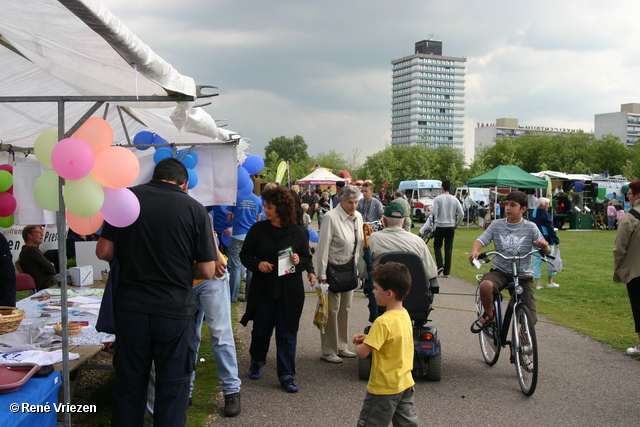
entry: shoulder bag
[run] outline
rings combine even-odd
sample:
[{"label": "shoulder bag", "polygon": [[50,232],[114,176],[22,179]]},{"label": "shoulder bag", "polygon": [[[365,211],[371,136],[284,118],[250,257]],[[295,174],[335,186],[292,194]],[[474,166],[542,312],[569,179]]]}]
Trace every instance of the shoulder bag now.
[{"label": "shoulder bag", "polygon": [[350,260],[343,264],[336,264],[329,261],[326,270],[327,281],[330,291],[336,293],[347,292],[355,289],[358,285],[358,278],[355,260],[355,254],[357,246],[357,232],[356,221],[354,221],[354,248]]}]

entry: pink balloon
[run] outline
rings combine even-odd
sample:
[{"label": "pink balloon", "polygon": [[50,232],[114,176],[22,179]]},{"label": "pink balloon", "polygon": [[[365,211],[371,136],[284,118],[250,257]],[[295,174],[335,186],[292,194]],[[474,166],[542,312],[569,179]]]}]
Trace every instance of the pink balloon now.
[{"label": "pink balloon", "polygon": [[53,168],[59,176],[65,179],[76,180],[83,178],[90,173],[94,163],[94,154],[91,148],[85,141],[75,138],[67,138],[58,142],[53,149],[51,156],[51,161]]},{"label": "pink balloon", "polygon": [[113,146],[100,151],[95,157],[95,162],[92,171],[92,173],[96,180],[105,186],[115,189],[124,188],[132,185],[138,176],[140,168],[139,162],[135,154],[125,147]]},{"label": "pink balloon", "polygon": [[99,230],[103,223],[103,217],[100,212],[88,217],[80,217],[75,215],[71,212],[67,210],[66,214],[67,216],[67,222],[70,228],[75,232],[82,235],[89,235],[94,233]]},{"label": "pink balloon", "polygon": [[115,227],[126,227],[135,222],[139,215],[140,211],[140,205],[138,199],[132,191],[126,188],[120,189],[115,189],[104,187],[104,193],[105,197],[103,206],[100,211],[103,216],[105,221]]},{"label": "pink balloon", "polygon": [[0,193],[0,217],[7,217],[11,215],[15,212],[17,206],[17,202],[14,196],[7,192],[3,192],[5,193]]},{"label": "pink balloon", "polygon": [[74,134],[73,137],[83,140],[91,147],[94,154],[98,154],[101,151],[111,146],[114,136],[112,129],[108,122],[99,117],[90,117],[82,124]]},{"label": "pink balloon", "polygon": [[3,164],[1,165],[0,166],[0,170],[5,170],[11,172],[9,173],[13,173],[13,166],[9,164]]}]

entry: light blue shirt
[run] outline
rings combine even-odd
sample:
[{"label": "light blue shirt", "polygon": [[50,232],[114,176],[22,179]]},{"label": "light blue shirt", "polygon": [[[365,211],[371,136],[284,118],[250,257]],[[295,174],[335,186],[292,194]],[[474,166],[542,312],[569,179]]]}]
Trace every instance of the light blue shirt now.
[{"label": "light blue shirt", "polygon": [[[532,222],[523,219],[519,222],[514,224],[507,222],[507,219],[500,219],[492,222],[485,232],[477,239],[485,247],[489,245],[492,240],[494,242],[495,250],[507,256],[525,255],[532,250],[533,242],[543,237],[537,226]],[[530,256],[528,259],[519,262],[517,271],[520,276],[529,277],[533,276],[532,265],[532,260]],[[498,256],[493,259],[493,267],[502,271],[508,274],[512,274],[512,270],[511,261],[504,260]]]}]

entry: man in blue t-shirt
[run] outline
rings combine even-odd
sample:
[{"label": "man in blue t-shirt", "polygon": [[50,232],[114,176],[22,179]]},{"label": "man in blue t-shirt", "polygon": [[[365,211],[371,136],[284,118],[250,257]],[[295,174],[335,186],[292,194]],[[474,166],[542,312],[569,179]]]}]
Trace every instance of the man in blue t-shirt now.
[{"label": "man in blue t-shirt", "polygon": [[569,191],[573,190],[572,203],[573,207],[578,206],[582,213],[583,207],[583,193],[586,186],[586,182],[584,178],[580,181],[576,181],[571,184],[568,188]]},{"label": "man in blue t-shirt", "polygon": [[[244,196],[238,194],[235,205],[228,208],[227,221],[232,223],[232,227],[225,231],[225,234],[231,234],[232,238],[227,252],[228,260],[228,268],[230,276],[230,284],[231,302],[237,302],[240,284],[240,275],[242,266],[239,255],[243,245],[247,232],[255,222],[260,221],[263,210],[261,199],[252,192],[248,195]],[[246,275],[245,298],[248,292],[251,277],[251,273],[248,269]]]},{"label": "man in blue t-shirt", "polygon": [[[219,242],[219,249],[222,254],[227,254],[228,246],[224,243],[222,238],[224,233],[227,229],[232,227],[232,223],[227,221],[228,212],[227,211],[228,207],[226,206],[213,205],[207,207],[208,212],[211,214],[214,219],[214,231],[217,233]],[[230,235],[229,237],[229,241],[225,242],[228,244],[230,240]]]}]

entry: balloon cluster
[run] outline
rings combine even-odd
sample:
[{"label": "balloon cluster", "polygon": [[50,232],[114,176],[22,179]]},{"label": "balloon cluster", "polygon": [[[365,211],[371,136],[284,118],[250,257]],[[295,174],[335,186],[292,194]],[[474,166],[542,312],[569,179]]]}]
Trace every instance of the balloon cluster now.
[{"label": "balloon cluster", "polygon": [[238,194],[242,196],[248,196],[254,189],[254,184],[250,176],[259,174],[264,168],[264,162],[262,158],[256,155],[250,155],[245,158],[242,166],[238,166],[238,180],[237,182]]},{"label": "balloon cluster", "polygon": [[[177,157],[185,166],[189,175],[188,180],[189,184],[188,189],[194,188],[198,182],[198,176],[194,170],[194,169],[198,162],[198,157],[196,153],[192,151],[188,152],[188,149],[181,150],[174,154],[172,147],[163,146],[158,148],[154,147],[155,151],[154,156],[153,154],[154,163],[157,164],[166,158]],[[144,150],[150,148],[148,145],[167,144],[167,141],[158,135],[147,131],[141,131],[135,135],[133,142],[137,149]]]},{"label": "balloon cluster", "polygon": [[0,227],[7,228],[11,227],[14,223],[14,215],[17,205],[16,199],[13,195],[13,167],[8,164],[0,165]]},{"label": "balloon cluster", "polygon": [[39,162],[46,167],[54,169],[42,174],[34,184],[34,197],[39,206],[47,210],[59,211],[58,177],[66,179],[63,199],[67,209],[67,221],[71,229],[79,234],[91,234],[97,231],[105,220],[115,227],[125,227],[131,225],[138,217],[140,210],[139,200],[127,187],[133,184],[139,174],[140,166],[136,155],[125,147],[111,146],[113,139],[113,132],[108,122],[98,117],[91,117],[70,137],[58,141],[58,134],[56,130],[46,131],[39,135],[34,144],[35,155]]}]

